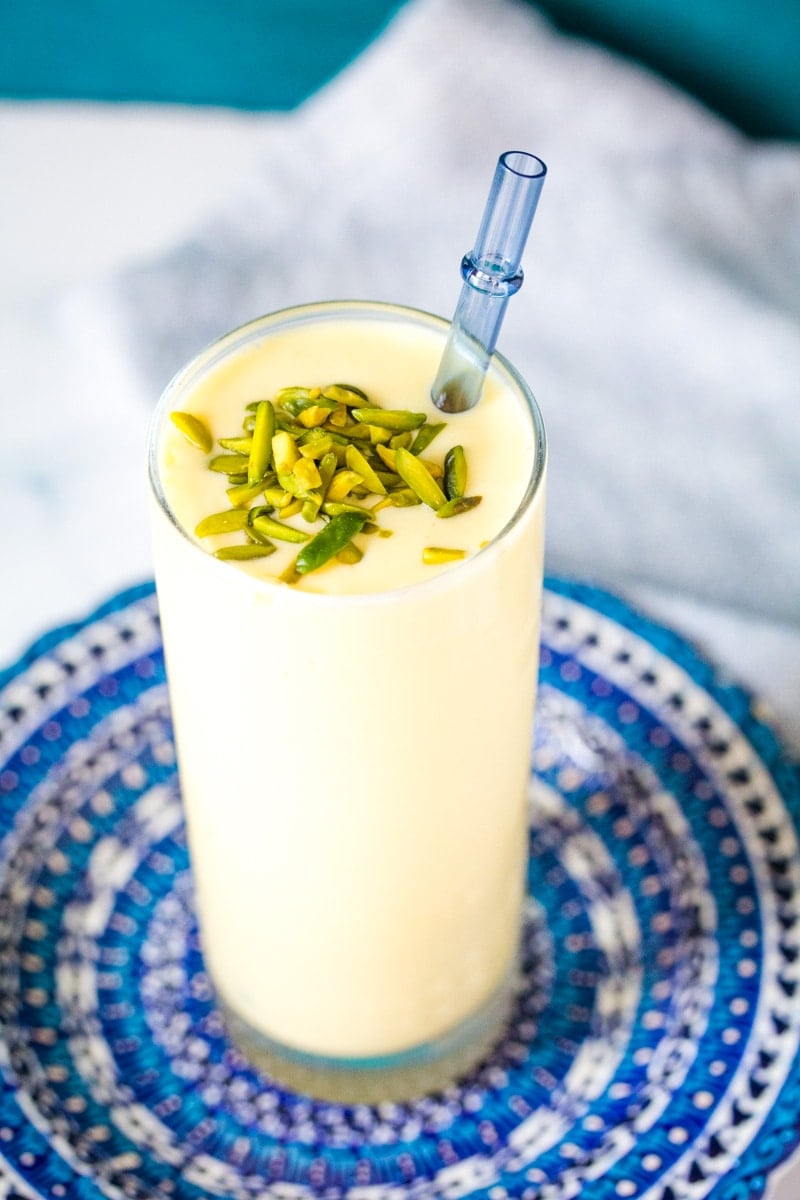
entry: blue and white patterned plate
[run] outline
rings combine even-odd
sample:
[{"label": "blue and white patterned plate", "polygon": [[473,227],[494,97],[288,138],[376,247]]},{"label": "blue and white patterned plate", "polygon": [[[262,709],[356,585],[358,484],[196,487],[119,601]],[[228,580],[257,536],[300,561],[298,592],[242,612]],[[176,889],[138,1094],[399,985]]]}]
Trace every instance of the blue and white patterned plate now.
[{"label": "blue and white patterned plate", "polygon": [[767,1175],[797,1144],[800,1100],[800,861],[795,820],[800,806],[799,777],[741,689],[723,685],[687,644],[597,590],[551,581],[545,596],[541,683],[531,795],[530,897],[524,943],[524,983],[507,1037],[490,1059],[458,1085],[414,1103],[345,1107],[285,1092],[254,1072],[227,1041],[205,976],[196,930],[154,595],[149,585],[121,594],[84,623],[45,636],[0,682],[0,1183],[0,1198],[302,1200],[410,1200],[624,1198],[741,1200],[762,1195]]}]

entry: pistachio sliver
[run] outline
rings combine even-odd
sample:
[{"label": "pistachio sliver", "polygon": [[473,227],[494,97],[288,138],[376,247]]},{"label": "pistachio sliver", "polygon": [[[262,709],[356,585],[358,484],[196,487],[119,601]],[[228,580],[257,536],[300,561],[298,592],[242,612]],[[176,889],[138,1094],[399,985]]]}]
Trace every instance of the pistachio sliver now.
[{"label": "pistachio sliver", "polygon": [[446,423],[426,423],[419,429],[410,447],[409,448],[413,454],[418,455],[427,449],[436,436],[446,427]]},{"label": "pistachio sliver", "polygon": [[376,447],[376,452],[383,462],[392,472],[396,472],[395,450],[379,443]]},{"label": "pistachio sliver", "polygon": [[363,557],[363,552],[355,543],[351,541],[335,556],[337,561],[349,565],[354,565],[361,561]]},{"label": "pistachio sliver", "polygon": [[438,483],[443,482],[444,478],[444,469],[443,465],[436,461],[428,458],[424,459],[419,456],[419,461],[424,464],[426,468],[431,475]]},{"label": "pistachio sliver", "polygon": [[368,425],[364,424],[359,424],[355,422],[344,427],[342,432],[348,441],[358,440],[356,441],[370,442],[370,430]]},{"label": "pistachio sliver", "polygon": [[304,520],[309,524],[315,521],[319,513],[322,502],[322,497],[319,491],[312,492],[302,501],[301,508],[301,514]]},{"label": "pistachio sliver", "polygon": [[238,454],[249,455],[252,444],[252,434],[247,436],[228,438],[219,438],[218,443],[222,448],[230,452]]},{"label": "pistachio sliver", "polygon": [[424,548],[422,552],[422,562],[428,565],[438,565],[463,560],[466,556],[466,551],[462,549],[438,547],[429,546]]},{"label": "pistachio sliver", "polygon": [[179,411],[170,412],[170,418],[175,426],[192,445],[206,453],[211,451],[213,444],[213,438],[210,431],[204,421],[190,413]]},{"label": "pistachio sliver", "polygon": [[315,395],[311,393],[305,398],[282,402],[282,406],[285,411],[302,422],[304,414],[313,409],[324,411],[323,420],[339,406],[334,400],[325,398],[317,391]]},{"label": "pistachio sliver", "polygon": [[437,518],[449,518],[468,511],[480,504],[482,497],[478,496],[464,497],[466,496],[457,496],[449,500],[436,511]]},{"label": "pistachio sliver", "polygon": [[334,442],[330,433],[324,432],[319,429],[312,429],[298,444],[300,456],[311,458],[317,461],[321,459],[332,450]]},{"label": "pistachio sliver", "polygon": [[444,482],[446,494],[449,500],[464,496],[466,491],[467,477],[467,466],[465,453],[462,445],[456,445],[447,452],[444,462]]},{"label": "pistachio sliver", "polygon": [[[390,492],[386,499],[393,507],[410,507],[419,505],[422,502],[417,494],[410,488],[405,487],[403,488],[398,488]],[[377,511],[379,505],[376,505],[374,511]],[[382,500],[379,504],[384,504]]]},{"label": "pistachio sliver", "polygon": [[333,517],[326,527],[314,536],[298,553],[294,566],[295,571],[300,575],[305,575],[320,568],[341,552],[344,548],[361,529],[366,521],[366,516],[355,512],[344,512]]},{"label": "pistachio sliver", "polygon": [[280,509],[284,509],[291,503],[292,497],[290,493],[279,486],[275,485],[264,488],[264,498],[268,505]]},{"label": "pistachio sliver", "polygon": [[278,483],[281,488],[293,497],[302,499],[304,495],[303,489],[292,471],[288,473],[278,473]]},{"label": "pistachio sliver", "polygon": [[271,438],[273,463],[278,476],[291,474],[295,464],[300,456],[295,439],[288,431],[281,429]]},{"label": "pistachio sliver", "polygon": [[263,558],[275,552],[276,547],[270,543],[249,543],[222,547],[214,552],[214,556],[221,560],[244,561]]},{"label": "pistachio sliver", "polygon": [[386,494],[386,488],[365,457],[357,447],[351,445],[346,448],[345,459],[347,466],[353,471],[359,474],[371,491],[382,495]]},{"label": "pistachio sliver", "polygon": [[323,397],[334,400],[339,404],[351,407],[360,407],[368,403],[369,398],[362,390],[354,385],[343,383],[326,386],[322,393]]},{"label": "pistachio sliver", "polygon": [[343,405],[339,405],[330,415],[327,422],[327,428],[342,428],[346,426],[348,422],[348,409]]},{"label": "pistachio sliver", "polygon": [[293,559],[278,577],[280,581],[289,585],[293,585],[298,582],[300,576],[296,569],[296,565]]},{"label": "pistachio sliver", "polygon": [[304,495],[313,490],[320,487],[322,482],[319,470],[313,459],[300,457],[294,466],[293,473],[301,490],[300,494]]},{"label": "pistachio sliver", "polygon": [[306,542],[309,538],[309,534],[286,524],[266,514],[262,513],[251,518],[250,527],[261,537],[294,543]]},{"label": "pistachio sliver", "polygon": [[211,459],[208,464],[209,469],[219,473],[231,475],[244,475],[244,482],[247,478],[248,457],[238,454],[224,454],[218,455]]},{"label": "pistachio sliver", "polygon": [[234,507],[245,506],[260,495],[264,494],[270,485],[265,479],[261,479],[256,483],[251,485],[247,483],[235,485],[227,489],[226,493],[230,502]]},{"label": "pistachio sliver", "polygon": [[275,397],[275,401],[278,406],[285,408],[292,404],[299,402],[311,402],[311,390],[305,387],[291,386],[279,390]]},{"label": "pistachio sliver", "polygon": [[389,443],[390,448],[394,450],[401,446],[408,449],[411,447],[415,439],[413,431],[405,431],[392,436]]},{"label": "pistachio sliver", "polygon": [[407,485],[419,498],[424,503],[436,510],[446,503],[446,497],[423,462],[409,451],[400,446],[396,452],[395,460],[397,472]]},{"label": "pistachio sliver", "polygon": [[337,471],[331,479],[327,492],[326,498],[332,501],[343,501],[353,488],[364,481],[364,477],[357,471],[345,468]]},{"label": "pistachio sliver", "polygon": [[340,502],[326,501],[322,506],[322,512],[326,515],[334,518],[344,514],[355,514],[360,516],[365,520],[370,520],[374,515],[373,511],[365,507],[357,505],[353,503],[345,501]]},{"label": "pistachio sliver", "polygon": [[272,440],[275,433],[275,412],[271,402],[264,400],[259,403],[256,412],[248,465],[248,483],[255,484],[265,476],[272,462]]},{"label": "pistachio sliver", "polygon": [[369,432],[371,444],[375,446],[388,443],[393,435],[391,430],[374,425],[366,425]]},{"label": "pistachio sliver", "polygon": [[338,465],[337,457],[334,452],[328,451],[319,462],[319,471],[321,479],[321,484],[318,490],[324,500],[327,496],[328,491],[336,472]]},{"label": "pistachio sliver", "polygon": [[202,538],[210,535],[242,531],[248,523],[248,510],[240,508],[234,508],[204,517],[195,528],[195,535]]},{"label": "pistachio sliver", "polygon": [[309,429],[316,428],[322,426],[328,419],[332,410],[319,404],[313,404],[303,409],[300,413],[298,419],[301,425]]},{"label": "pistachio sliver", "polygon": [[425,424],[427,419],[426,414],[412,412],[405,410],[390,410],[373,407],[364,407],[351,410],[354,420],[366,425],[372,425],[398,432],[414,430]]}]

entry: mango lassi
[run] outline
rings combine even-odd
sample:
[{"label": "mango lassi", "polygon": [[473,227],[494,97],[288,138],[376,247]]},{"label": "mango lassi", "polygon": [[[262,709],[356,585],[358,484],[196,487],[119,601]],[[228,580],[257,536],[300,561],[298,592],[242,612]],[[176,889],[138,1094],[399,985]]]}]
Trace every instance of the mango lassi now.
[{"label": "mango lassi", "polygon": [[[205,960],[233,1030],[248,1051],[263,1050],[274,1073],[313,1092],[354,1100],[398,1094],[391,1076],[435,1084],[437,1061],[465,1067],[494,1035],[512,979],[519,937],[526,854],[525,802],[536,675],[543,544],[545,447],[542,422],[528,389],[506,362],[495,361],[478,408],[444,419],[428,397],[448,326],[437,318],[393,306],[343,303],[308,306],[257,320],[205,350],[168,387],[154,421],[150,447],[155,565],[180,774]],[[218,440],[241,428],[246,407],[294,386],[315,389],[342,382],[355,386],[380,408],[425,413],[429,423],[446,423],[421,458],[434,462],[455,445],[463,447],[475,506],[443,521],[429,504],[382,505],[356,538],[358,561],[335,559],[306,575],[291,574],[299,544],[279,540],[267,557],[223,562],[214,553],[238,540],[236,533],[194,534],[202,519],[225,508],[228,483],[170,419],[173,412],[192,413]],[[424,561],[431,545],[464,553],[457,561]],[[307,529],[312,534],[332,519],[323,511]],[[304,531],[299,511],[286,522]]]}]

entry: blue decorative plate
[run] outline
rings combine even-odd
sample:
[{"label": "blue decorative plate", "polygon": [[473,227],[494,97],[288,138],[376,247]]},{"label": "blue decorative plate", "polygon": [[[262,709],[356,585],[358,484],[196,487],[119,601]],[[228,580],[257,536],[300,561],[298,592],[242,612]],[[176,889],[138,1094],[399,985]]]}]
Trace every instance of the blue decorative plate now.
[{"label": "blue decorative plate", "polygon": [[530,895],[524,941],[524,982],[507,1037],[489,1060],[457,1086],[413,1103],[350,1107],[318,1102],[282,1090],[250,1069],[225,1038],[198,947],[154,596],[149,585],[121,594],[87,621],[45,636],[0,684],[0,1197],[299,1200],[409,1200],[622,1198],[743,1200],[763,1194],[766,1176],[797,1144],[800,1100],[800,864],[795,819],[800,803],[798,775],[741,690],[722,685],[692,648],[603,592],[552,582],[545,596],[541,682],[531,795]]}]

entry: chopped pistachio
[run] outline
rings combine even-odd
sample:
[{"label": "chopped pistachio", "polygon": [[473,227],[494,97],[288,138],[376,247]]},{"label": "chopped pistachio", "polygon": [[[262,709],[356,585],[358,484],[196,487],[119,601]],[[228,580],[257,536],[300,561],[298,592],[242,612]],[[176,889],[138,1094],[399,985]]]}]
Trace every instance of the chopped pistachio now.
[{"label": "chopped pistachio", "polygon": [[299,551],[294,565],[297,573],[303,575],[318,569],[343,550],[364,525],[366,519],[356,512],[344,512],[337,515]]},{"label": "chopped pistachio", "polygon": [[262,558],[274,553],[276,547],[270,543],[247,543],[245,544],[227,546],[217,549],[214,553],[215,557],[222,560],[244,561]]},{"label": "chopped pistachio", "polygon": [[448,563],[461,560],[466,557],[466,551],[462,549],[435,547],[425,547],[422,552],[422,562],[429,565],[436,565]]},{"label": "chopped pistachio", "polygon": [[302,501],[301,514],[304,520],[308,523],[312,523],[317,519],[322,503],[322,496],[319,490],[311,493]]},{"label": "chopped pistachio", "polygon": [[251,517],[250,526],[260,537],[295,543],[301,543],[307,541],[310,535],[304,531],[296,529],[264,513]]},{"label": "chopped pistachio", "polygon": [[406,431],[394,435],[390,440],[389,447],[394,450],[400,447],[408,449],[411,447],[415,439],[414,433],[410,431]]},{"label": "chopped pistachio", "polygon": [[430,471],[424,462],[402,447],[396,451],[396,465],[398,473],[412,491],[425,503],[435,510],[441,507],[446,501],[446,497],[434,479]]},{"label": "chopped pistachio", "polygon": [[208,464],[209,469],[216,472],[231,475],[243,475],[246,482],[247,476],[248,457],[238,454],[225,454],[218,455],[211,459]]},{"label": "chopped pistachio", "polygon": [[291,473],[300,455],[295,440],[288,431],[280,429],[272,438],[272,453],[275,469],[278,475]]},{"label": "chopped pistachio", "polygon": [[411,507],[419,505],[422,502],[420,498],[412,489],[403,487],[395,489],[388,494],[387,499],[390,504],[394,507]]},{"label": "chopped pistachio", "polygon": [[370,398],[359,388],[350,384],[339,383],[327,386],[323,389],[322,394],[325,398],[334,400],[339,404],[356,407],[368,404]]},{"label": "chopped pistachio", "polygon": [[325,433],[318,429],[313,429],[298,445],[300,456],[319,460],[327,453],[331,451],[334,443],[331,433]]},{"label": "chopped pistachio", "polygon": [[378,455],[391,472],[396,472],[396,451],[384,445],[377,445],[376,450]]},{"label": "chopped pistachio", "polygon": [[417,413],[404,410],[387,410],[374,407],[355,408],[352,413],[355,420],[367,425],[373,425],[395,431],[407,431],[417,429],[424,424],[427,419],[425,413]]},{"label": "chopped pistachio", "polygon": [[259,496],[266,493],[270,488],[265,479],[261,479],[256,483],[251,485],[247,483],[236,485],[227,489],[226,493],[231,504],[236,507],[246,505]]},{"label": "chopped pistachio", "polygon": [[[481,496],[466,497],[466,461],[461,446],[453,447],[444,460],[420,457],[446,425],[428,422],[424,413],[378,407],[355,385],[335,384],[324,387],[292,387],[281,389],[271,401],[261,398],[245,405],[244,435],[218,439],[225,453],[214,456],[207,464],[212,471],[228,475],[230,510],[212,514],[197,525],[198,536],[241,530],[250,541],[245,545],[224,547],[217,557],[246,560],[274,552],[273,541],[303,543],[296,560],[279,577],[289,584],[328,562],[355,563],[363,558],[364,547],[352,544],[355,532],[391,537],[392,529],[381,529],[374,519],[382,509],[427,504],[441,519],[457,516],[480,504]],[[423,550],[424,562],[449,562],[465,557],[467,551],[433,546]],[[172,414],[177,427],[188,426],[211,451],[211,435],[197,434],[192,414]],[[306,532],[285,522],[297,514],[318,531]]]},{"label": "chopped pistachio", "polygon": [[204,421],[192,414],[175,410],[169,415],[175,426],[191,444],[205,453],[209,453],[213,445],[213,438],[210,431]]},{"label": "chopped pistachio", "polygon": [[312,459],[300,457],[296,462],[294,468],[293,473],[301,488],[306,493],[321,486],[321,479],[318,467]]},{"label": "chopped pistachio", "polygon": [[420,457],[419,461],[424,464],[426,468],[434,479],[438,481],[443,481],[444,477],[444,469],[442,464],[430,459],[424,459]]},{"label": "chopped pistachio", "polygon": [[312,404],[305,408],[299,413],[298,420],[305,427],[309,429],[323,425],[328,418],[331,410],[324,406],[317,404]]},{"label": "chopped pistachio", "polygon": [[210,535],[241,531],[248,523],[249,514],[246,509],[238,508],[233,508],[206,517],[199,522],[195,529],[196,536],[202,538]]},{"label": "chopped pistachio", "polygon": [[275,405],[286,410],[296,416],[295,408],[299,404],[311,402],[310,388],[292,386],[281,389],[275,396],[274,401]]},{"label": "chopped pistachio", "polygon": [[267,400],[260,402],[256,410],[252,442],[249,455],[248,468],[248,483],[254,484],[264,477],[272,462],[272,440],[275,433],[275,412],[272,404]]},{"label": "chopped pistachio", "polygon": [[348,425],[344,428],[344,432],[349,440],[354,440],[366,442],[370,442],[370,432],[367,424],[361,424],[353,423]]},{"label": "chopped pistachio", "polygon": [[278,486],[272,486],[264,489],[264,497],[267,503],[279,509],[283,509],[292,502],[292,497],[289,492]]},{"label": "chopped pistachio", "polygon": [[436,514],[437,518],[449,518],[461,514],[470,510],[480,504],[482,497],[478,496],[464,497],[466,496],[456,496],[437,509]]},{"label": "chopped pistachio", "polygon": [[338,428],[342,428],[346,426],[348,422],[348,415],[347,408],[341,405],[331,414],[328,420],[328,424]]},{"label": "chopped pistachio", "polygon": [[218,439],[218,444],[224,449],[237,454],[249,455],[252,444],[252,435],[247,436],[230,438],[222,438]]},{"label": "chopped pistachio", "polygon": [[356,564],[363,559],[363,552],[355,543],[351,541],[340,551],[335,556],[337,561],[345,564],[352,565]]},{"label": "chopped pistachio", "polygon": [[349,469],[339,469],[334,475],[328,488],[326,498],[331,501],[343,501],[353,488],[364,481],[364,477],[356,471]]},{"label": "chopped pistachio", "polygon": [[347,447],[345,455],[347,466],[353,471],[359,474],[370,490],[381,495],[386,494],[386,489],[365,457],[357,447],[351,445]]},{"label": "chopped pistachio", "polygon": [[322,506],[322,510],[327,516],[334,517],[347,513],[361,515],[365,520],[369,519],[374,515],[371,509],[344,501],[340,502],[336,502],[326,501]]},{"label": "chopped pistachio", "polygon": [[467,464],[464,450],[461,445],[456,445],[447,452],[444,462],[444,475],[445,491],[449,500],[464,496],[466,491],[467,477]]},{"label": "chopped pistachio", "polygon": [[278,473],[278,483],[281,488],[290,493],[291,496],[298,499],[302,499],[306,495],[302,486],[295,476],[293,472],[287,473]]},{"label": "chopped pistachio", "polygon": [[319,471],[321,479],[321,483],[318,489],[323,499],[327,497],[330,485],[337,469],[338,463],[335,453],[328,451],[319,462]]},{"label": "chopped pistachio", "polygon": [[431,424],[427,423],[419,429],[412,443],[409,448],[413,454],[418,455],[427,449],[436,436],[446,427],[445,422]]}]

